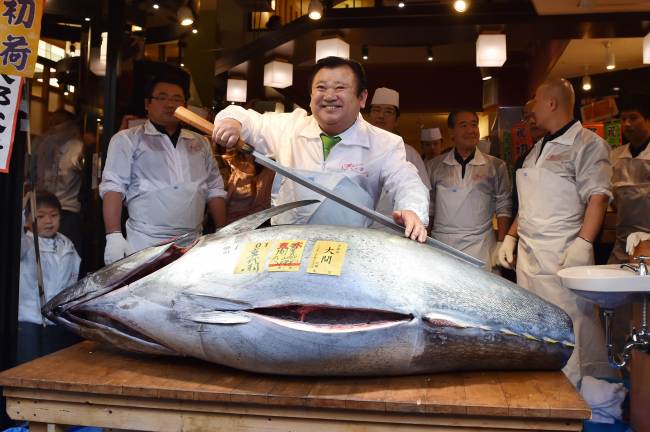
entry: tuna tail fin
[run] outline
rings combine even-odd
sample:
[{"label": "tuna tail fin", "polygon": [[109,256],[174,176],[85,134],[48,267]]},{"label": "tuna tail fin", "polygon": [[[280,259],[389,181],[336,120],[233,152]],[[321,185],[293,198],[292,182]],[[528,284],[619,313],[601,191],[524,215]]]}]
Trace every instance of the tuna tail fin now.
[{"label": "tuna tail fin", "polygon": [[261,211],[248,216],[234,222],[219,230],[216,234],[218,237],[229,236],[243,232],[247,232],[255,229],[272,217],[294,208],[309,205],[320,202],[319,200],[303,200],[284,204]]}]

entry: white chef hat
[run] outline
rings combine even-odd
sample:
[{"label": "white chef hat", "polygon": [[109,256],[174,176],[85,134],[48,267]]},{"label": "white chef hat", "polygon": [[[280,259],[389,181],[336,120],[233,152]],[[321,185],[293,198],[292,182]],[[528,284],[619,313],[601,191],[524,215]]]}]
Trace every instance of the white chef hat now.
[{"label": "white chef hat", "polygon": [[376,89],[374,94],[370,105],[379,105],[381,104],[392,105],[399,108],[399,93],[395,90],[383,87],[381,87]]},{"label": "white chef hat", "polygon": [[423,128],[421,131],[421,141],[433,141],[442,139],[441,133],[439,128]]}]

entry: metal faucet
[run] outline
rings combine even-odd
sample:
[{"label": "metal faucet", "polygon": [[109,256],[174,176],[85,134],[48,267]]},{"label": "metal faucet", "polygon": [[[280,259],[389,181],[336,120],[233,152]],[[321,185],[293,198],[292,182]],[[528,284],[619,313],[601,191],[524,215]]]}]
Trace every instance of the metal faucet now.
[{"label": "metal faucet", "polygon": [[648,275],[648,269],[645,260],[650,260],[650,256],[635,256],[633,260],[639,261],[639,265],[635,266],[631,264],[621,264],[619,268],[629,268],[640,276],[644,276]]},{"label": "metal faucet", "polygon": [[[646,353],[650,352],[650,332],[648,328],[648,317],[647,312],[650,295],[647,294],[643,296],[643,302],[641,312],[641,329],[633,328],[630,335],[628,337],[622,353],[619,356],[615,351],[615,347],[613,343],[613,339],[612,324],[614,315],[614,311],[610,309],[603,309],[602,312],[604,317],[608,359],[610,366],[617,369],[621,369],[629,363],[632,350],[637,349]],[[645,261],[650,259],[648,256],[635,256],[634,260],[639,261],[639,265],[625,264],[621,264],[619,268],[629,268],[635,273],[640,276],[648,276],[648,268]]]}]

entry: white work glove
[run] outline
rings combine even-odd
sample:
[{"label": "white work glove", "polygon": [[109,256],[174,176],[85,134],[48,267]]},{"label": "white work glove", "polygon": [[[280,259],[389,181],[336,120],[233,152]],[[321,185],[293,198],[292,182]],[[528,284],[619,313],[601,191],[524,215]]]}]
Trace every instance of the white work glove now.
[{"label": "white work glove", "polygon": [[626,243],[626,251],[629,255],[633,255],[635,249],[639,244],[642,241],[650,240],[650,233],[639,232],[635,232],[628,235]]},{"label": "white work glove", "polygon": [[106,244],[104,254],[104,261],[106,265],[108,265],[131,254],[133,250],[127,241],[123,236],[121,232],[114,232],[106,235]]},{"label": "white work glove", "polygon": [[564,268],[587,265],[592,264],[594,261],[593,245],[589,242],[581,237],[577,237],[574,241],[568,248],[560,264],[560,267]]},{"label": "white work glove", "polygon": [[497,259],[500,266],[507,269],[512,269],[514,262],[514,252],[517,246],[517,238],[510,235],[506,235],[503,241],[497,251]]}]

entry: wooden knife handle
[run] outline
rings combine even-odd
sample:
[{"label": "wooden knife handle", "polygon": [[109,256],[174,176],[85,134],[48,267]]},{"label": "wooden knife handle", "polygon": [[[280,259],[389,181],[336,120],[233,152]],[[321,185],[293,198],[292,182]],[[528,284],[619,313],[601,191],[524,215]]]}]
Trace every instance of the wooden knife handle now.
[{"label": "wooden knife handle", "polygon": [[194,127],[211,136],[213,131],[213,123],[205,119],[186,108],[181,106],[175,110],[174,115],[176,118]]}]

